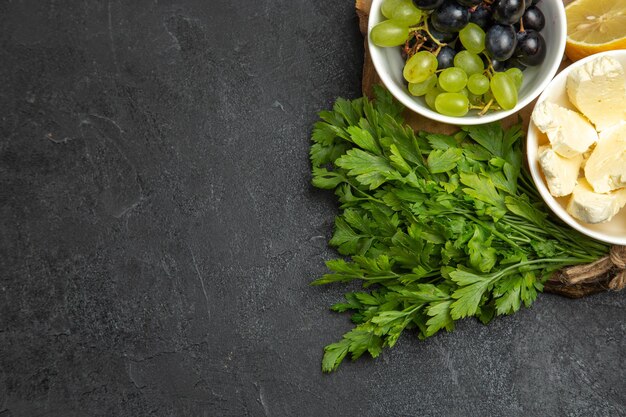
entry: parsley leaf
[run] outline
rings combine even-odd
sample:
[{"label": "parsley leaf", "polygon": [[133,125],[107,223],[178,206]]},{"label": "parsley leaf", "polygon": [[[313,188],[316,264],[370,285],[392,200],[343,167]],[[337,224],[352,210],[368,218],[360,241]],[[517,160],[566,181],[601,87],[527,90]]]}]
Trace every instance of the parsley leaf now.
[{"label": "parsley leaf", "polygon": [[456,164],[462,157],[462,150],[458,148],[449,148],[444,151],[436,149],[430,152],[427,161],[428,168],[432,174],[448,172],[455,168]]},{"label": "parsley leaf", "polygon": [[346,169],[349,176],[355,176],[362,185],[369,185],[369,189],[376,189],[389,179],[398,178],[402,176],[394,170],[387,159],[383,157],[374,155],[360,149],[351,149],[335,161],[336,166]]},{"label": "parsley leaf", "polygon": [[463,173],[460,174],[460,180],[462,184],[467,186],[469,188],[463,188],[463,191],[472,198],[491,205],[500,209],[505,209],[505,203],[504,198],[500,195],[494,185],[492,179],[488,176],[483,174]]},{"label": "parsley leaf", "polygon": [[454,320],[451,315],[451,307],[452,301],[447,300],[445,301],[439,301],[431,303],[428,308],[427,313],[430,318],[426,321],[427,329],[424,335],[428,337],[436,334],[439,330],[444,329],[451,332],[454,328]]}]

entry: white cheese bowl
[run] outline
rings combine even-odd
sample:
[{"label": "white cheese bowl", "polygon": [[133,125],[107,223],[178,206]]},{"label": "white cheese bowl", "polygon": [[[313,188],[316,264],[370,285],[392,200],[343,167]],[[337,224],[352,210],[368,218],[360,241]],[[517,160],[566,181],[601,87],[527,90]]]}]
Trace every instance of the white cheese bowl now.
[{"label": "white cheese bowl", "polygon": [[[556,215],[571,227],[592,238],[605,242],[618,245],[626,245],[626,206],[620,212],[608,222],[599,224],[590,224],[581,222],[570,215],[565,209],[570,196],[558,198],[551,196],[539,164],[537,155],[538,147],[549,143],[547,136],[539,131],[531,119],[528,130],[526,145],[526,151],[530,172],[540,194],[546,203]],[[538,99],[537,104],[545,100],[576,111],[574,106],[569,102],[566,91],[566,82],[568,74],[573,70],[600,56],[609,56],[614,58],[626,68],[626,50],[616,50],[593,55],[578,61],[566,68],[553,79]]]},{"label": "white cheese bowl", "polygon": [[539,2],[537,6],[541,9],[547,22],[541,33],[546,42],[547,53],[544,61],[540,66],[526,68],[523,73],[524,77],[523,83],[518,95],[518,103],[513,109],[509,110],[490,111],[481,117],[476,110],[472,110],[466,115],[462,117],[445,116],[431,109],[425,102],[424,97],[416,97],[410,94],[402,73],[404,61],[401,55],[400,47],[379,47],[371,41],[369,34],[375,25],[386,19],[382,14],[381,9],[382,0],[373,0],[369,16],[368,29],[368,45],[372,61],[380,78],[385,86],[396,99],[409,109],[423,116],[439,122],[456,125],[477,125],[496,121],[517,113],[536,98],[544,89],[557,72],[564,55],[566,40],[566,17],[562,0],[546,0]]}]

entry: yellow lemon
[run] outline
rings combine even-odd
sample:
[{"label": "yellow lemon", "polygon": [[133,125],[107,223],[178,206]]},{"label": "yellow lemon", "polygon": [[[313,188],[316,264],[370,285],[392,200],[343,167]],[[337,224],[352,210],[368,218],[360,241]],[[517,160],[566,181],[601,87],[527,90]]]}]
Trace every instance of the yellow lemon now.
[{"label": "yellow lemon", "polygon": [[575,61],[598,52],[619,49],[626,49],[626,0],[576,0],[568,5],[565,9],[567,18],[567,35],[566,54],[571,60]]}]

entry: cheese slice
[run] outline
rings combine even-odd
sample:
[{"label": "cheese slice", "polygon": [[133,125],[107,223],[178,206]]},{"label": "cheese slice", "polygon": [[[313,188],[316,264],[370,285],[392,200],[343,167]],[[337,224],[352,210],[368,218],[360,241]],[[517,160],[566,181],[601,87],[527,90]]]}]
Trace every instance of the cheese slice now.
[{"label": "cheese slice", "polygon": [[595,193],[591,187],[585,179],[580,179],[574,189],[566,210],[575,218],[583,222],[593,224],[606,222],[612,219],[626,203],[626,189],[606,194]]},{"label": "cheese slice", "polygon": [[550,192],[553,196],[557,197],[566,196],[572,193],[576,185],[580,168],[584,157],[580,154],[571,158],[565,158],[556,153],[553,149],[548,146],[543,146],[538,149],[538,161],[541,167]]},{"label": "cheese slice", "polygon": [[596,131],[592,125],[583,117],[579,113],[560,106],[554,103],[543,101],[536,106],[532,114],[532,119],[538,129],[547,135],[553,150],[563,157],[570,158],[580,155],[586,151],[593,144],[599,139]]},{"label": "cheese slice", "polygon": [[622,65],[612,57],[601,56],[571,71],[568,75],[566,86],[567,93],[571,103],[593,123],[599,132],[626,119],[626,77]]},{"label": "cheese slice", "polygon": [[599,136],[599,140],[597,145],[587,161],[584,170],[586,178],[593,188],[595,192],[604,193],[626,186],[626,122],[602,131]]}]

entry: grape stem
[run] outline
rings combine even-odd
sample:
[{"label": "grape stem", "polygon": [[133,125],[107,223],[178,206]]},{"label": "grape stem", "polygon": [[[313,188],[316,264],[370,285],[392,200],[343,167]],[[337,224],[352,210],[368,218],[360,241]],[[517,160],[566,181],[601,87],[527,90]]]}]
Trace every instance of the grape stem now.
[{"label": "grape stem", "polygon": [[520,28],[519,32],[525,32],[523,21],[523,18],[524,17],[520,18]]},{"label": "grape stem", "polygon": [[[421,50],[425,50],[437,56],[442,47],[448,45],[438,41],[429,33],[424,25],[418,26],[409,28],[409,30],[412,34],[407,41],[406,41],[402,51],[406,58],[407,59],[411,57]],[[436,46],[429,47],[425,46],[425,43],[430,39],[432,39]],[[413,39],[415,39],[415,43],[412,47],[410,44]]]},{"label": "grape stem", "polygon": [[493,103],[493,97],[479,113],[480,116],[484,115],[489,109]]},{"label": "grape stem", "polygon": [[[406,60],[414,55],[421,49],[424,44],[425,40],[421,39],[424,38],[418,32],[414,32],[412,37],[407,40],[403,49],[403,52],[406,56]],[[416,43],[411,48],[410,43],[413,38],[415,39]]]},{"label": "grape stem", "polygon": [[430,37],[433,42],[437,44],[440,48],[447,45],[448,44],[444,43],[441,42],[432,35],[429,30],[427,21],[425,20],[424,19],[423,29]]},{"label": "grape stem", "polygon": [[495,70],[493,66],[492,61],[489,55],[485,52],[481,53],[487,58],[488,65],[485,71],[486,73],[485,75],[491,78],[496,71]]},{"label": "grape stem", "polygon": [[[471,110],[480,110],[484,109],[484,104],[485,103],[481,102],[479,103],[483,103],[483,104],[477,105],[470,105],[469,108]],[[489,107],[489,109],[494,110],[502,110],[501,106],[493,105]]]}]

